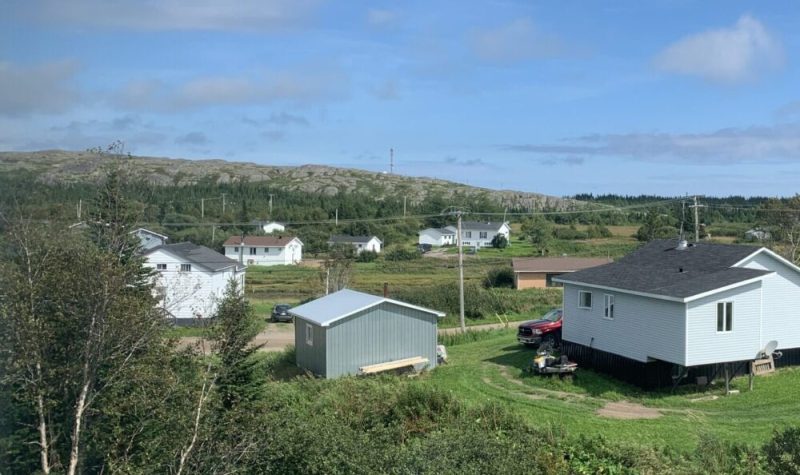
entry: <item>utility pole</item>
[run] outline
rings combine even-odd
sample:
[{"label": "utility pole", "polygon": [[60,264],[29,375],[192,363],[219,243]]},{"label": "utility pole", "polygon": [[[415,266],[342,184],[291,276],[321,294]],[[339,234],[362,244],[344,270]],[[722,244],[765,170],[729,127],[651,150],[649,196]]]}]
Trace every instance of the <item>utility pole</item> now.
[{"label": "utility pole", "polygon": [[403,217],[407,216],[406,215],[406,202],[407,198],[405,195],[403,198]]},{"label": "utility pole", "polygon": [[269,195],[269,219],[272,219],[273,203],[273,195],[271,192]]},{"label": "utility pole", "polygon": [[466,333],[464,310],[464,277],[463,262],[462,231],[462,219],[461,211],[458,211],[457,216],[458,219],[457,224],[458,248],[459,266],[459,312],[461,332]]},{"label": "utility pole", "polygon": [[390,174],[393,174],[393,148],[390,148]]},{"label": "utility pole", "polygon": [[335,225],[338,226],[338,207],[335,211]]},{"label": "utility pole", "polygon": [[82,209],[82,199],[79,199],[79,202],[77,208],[77,217],[79,221],[81,219]]},{"label": "utility pole", "polygon": [[245,242],[244,241],[244,232],[242,232],[241,237],[239,249],[239,264],[243,266],[243,255]]},{"label": "utility pole", "polygon": [[325,290],[325,294],[328,295],[329,293],[329,282],[330,272],[330,268],[326,268],[326,273]]},{"label": "utility pole", "polygon": [[697,204],[697,196],[693,196],[694,204],[689,206],[694,209],[694,213],[695,235],[695,242],[699,242],[699,221],[698,208],[706,206]]},{"label": "utility pole", "polygon": [[226,198],[226,193],[222,193],[222,213],[224,217],[226,204],[225,196]]},{"label": "utility pole", "polygon": [[205,199],[203,198],[201,198],[201,219],[204,219],[204,203]]}]

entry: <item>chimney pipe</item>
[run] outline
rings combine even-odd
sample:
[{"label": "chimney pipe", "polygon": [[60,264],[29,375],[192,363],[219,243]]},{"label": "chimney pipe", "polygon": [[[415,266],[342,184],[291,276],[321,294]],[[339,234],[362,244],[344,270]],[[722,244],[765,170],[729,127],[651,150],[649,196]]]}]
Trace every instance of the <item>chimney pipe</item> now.
[{"label": "chimney pipe", "polygon": [[388,286],[388,282],[384,282],[383,285],[383,296],[384,298],[388,298],[389,294]]}]

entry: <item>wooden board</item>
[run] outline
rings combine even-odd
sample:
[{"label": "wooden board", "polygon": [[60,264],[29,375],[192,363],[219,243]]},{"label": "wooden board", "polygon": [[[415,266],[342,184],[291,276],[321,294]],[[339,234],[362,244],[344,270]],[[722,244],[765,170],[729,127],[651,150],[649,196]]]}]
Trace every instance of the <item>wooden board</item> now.
[{"label": "wooden board", "polygon": [[428,363],[429,359],[418,356],[416,357],[408,358],[382,363],[359,367],[359,374],[373,374],[386,371],[411,366],[415,366]]}]

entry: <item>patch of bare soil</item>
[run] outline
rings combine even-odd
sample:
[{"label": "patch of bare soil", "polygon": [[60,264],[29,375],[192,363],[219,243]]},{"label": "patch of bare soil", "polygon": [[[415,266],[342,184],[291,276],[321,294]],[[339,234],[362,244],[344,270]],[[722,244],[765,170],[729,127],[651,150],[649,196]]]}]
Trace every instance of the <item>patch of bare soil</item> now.
[{"label": "patch of bare soil", "polygon": [[657,409],[647,407],[640,404],[624,401],[619,402],[608,402],[601,408],[597,410],[597,414],[604,417],[616,419],[655,419],[661,417],[662,413]]}]

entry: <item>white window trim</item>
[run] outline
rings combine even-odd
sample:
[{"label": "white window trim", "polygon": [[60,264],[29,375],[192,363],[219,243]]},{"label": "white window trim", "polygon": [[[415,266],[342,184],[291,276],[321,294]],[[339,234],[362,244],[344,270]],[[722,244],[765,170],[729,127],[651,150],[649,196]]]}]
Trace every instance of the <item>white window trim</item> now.
[{"label": "white window trim", "polygon": [[156,269],[159,270],[167,270],[167,264],[158,263],[160,264],[156,264]]},{"label": "white window trim", "polygon": [[[581,290],[579,291],[578,300],[578,308],[592,310],[593,300],[592,292],[590,291],[585,291]],[[587,307],[582,305],[582,294],[588,294],[592,297],[590,297],[591,304]]]},{"label": "white window trim", "polygon": [[307,323],[305,328],[306,332],[306,344],[309,346],[313,346],[313,327],[311,324]]},{"label": "white window trim", "polygon": [[[604,294],[604,311],[603,318],[609,320],[613,320],[615,316],[614,314],[615,308],[615,299],[613,294]],[[610,310],[610,316],[609,313],[609,308]],[[610,300],[610,305],[608,304]]]},{"label": "white window trim", "polygon": [[[715,324],[716,334],[721,335],[727,335],[733,333],[733,317],[735,316],[735,312],[733,311],[734,305],[734,301],[730,300],[731,301],[719,301],[713,310],[715,310],[714,317],[715,315],[714,324]],[[727,323],[727,304],[730,303],[732,316],[731,317],[731,328],[727,329],[719,330],[718,321],[719,316],[718,313],[718,308],[720,304],[723,305],[723,327],[725,327]]]},{"label": "white window trim", "polygon": [[190,272],[192,271],[191,264],[180,264],[180,271],[183,272]]}]

